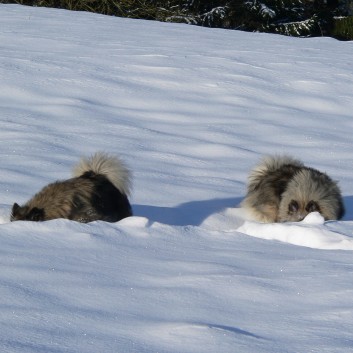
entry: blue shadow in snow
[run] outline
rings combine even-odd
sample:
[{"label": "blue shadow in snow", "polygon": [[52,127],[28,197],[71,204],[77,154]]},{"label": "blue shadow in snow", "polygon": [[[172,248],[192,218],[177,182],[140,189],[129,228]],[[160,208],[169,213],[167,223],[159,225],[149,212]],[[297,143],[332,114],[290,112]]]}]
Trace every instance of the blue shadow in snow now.
[{"label": "blue shadow in snow", "polygon": [[243,330],[238,328],[224,325],[210,324],[208,324],[204,325],[211,329],[215,329],[219,330],[226,331],[239,335],[249,336],[250,337],[258,339],[264,339],[263,337],[259,336],[248,331]]},{"label": "blue shadow in snow", "polygon": [[[135,216],[146,217],[152,222],[156,222],[171,225],[185,226],[188,225],[198,226],[207,218],[211,215],[219,212],[226,208],[239,206],[239,205],[243,198],[236,198],[214,199],[209,200],[195,201],[184,203],[174,207],[166,207],[143,205],[132,205],[134,214]],[[343,196],[346,213],[342,220],[353,220],[353,196]]]},{"label": "blue shadow in snow", "polygon": [[132,205],[134,216],[146,217],[152,222],[157,222],[165,224],[182,226],[189,225],[198,226],[207,218],[212,214],[217,213],[226,208],[238,206],[242,199],[243,198],[228,198],[224,199],[217,199],[187,202],[174,207],[164,207],[144,205]]},{"label": "blue shadow in snow", "polygon": [[353,220],[353,196],[347,196],[343,197],[345,209],[345,215],[343,218],[343,220]]}]

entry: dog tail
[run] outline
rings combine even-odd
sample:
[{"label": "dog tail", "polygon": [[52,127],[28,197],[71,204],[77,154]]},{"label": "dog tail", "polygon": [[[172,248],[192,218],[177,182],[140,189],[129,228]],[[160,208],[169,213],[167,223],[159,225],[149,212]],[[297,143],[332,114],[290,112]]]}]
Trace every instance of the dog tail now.
[{"label": "dog tail", "polygon": [[265,173],[274,171],[280,169],[282,166],[287,165],[292,165],[298,167],[303,167],[304,165],[302,162],[290,156],[286,155],[268,155],[262,158],[262,159],[255,169],[258,173]]},{"label": "dog tail", "polygon": [[79,162],[73,169],[73,176],[78,177],[82,175],[87,172],[92,172],[96,174],[104,175],[119,191],[127,196],[131,195],[132,183],[132,173],[124,162],[119,158],[103,152],[98,152],[87,158],[83,157]]},{"label": "dog tail", "polygon": [[263,157],[259,164],[250,172],[248,179],[249,184],[250,188],[256,187],[261,180],[268,174],[280,169],[286,165],[291,166],[295,168],[299,168],[304,167],[304,164],[300,161],[290,156],[286,155],[268,155]]}]

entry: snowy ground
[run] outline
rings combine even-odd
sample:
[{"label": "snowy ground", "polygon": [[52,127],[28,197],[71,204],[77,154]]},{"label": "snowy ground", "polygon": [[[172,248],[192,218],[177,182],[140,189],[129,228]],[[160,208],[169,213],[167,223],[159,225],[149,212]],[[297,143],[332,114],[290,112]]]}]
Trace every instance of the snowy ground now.
[{"label": "snowy ground", "polygon": [[[113,352],[183,353],[346,352],[353,351],[353,162],[353,42],[340,42],[327,38],[301,39],[109,17],[51,9],[0,5],[0,193],[0,306],[0,352],[82,353]],[[134,192],[131,200],[135,216],[114,224],[99,222],[84,225],[61,219],[42,223],[9,222],[10,207],[14,202],[23,203],[48,182],[69,177],[71,168],[81,155],[88,155],[98,150],[121,155],[134,171]],[[289,153],[340,181],[347,211],[343,221],[324,223],[317,213],[296,224],[260,224],[245,220],[237,206],[245,194],[247,174],[263,153]]]}]

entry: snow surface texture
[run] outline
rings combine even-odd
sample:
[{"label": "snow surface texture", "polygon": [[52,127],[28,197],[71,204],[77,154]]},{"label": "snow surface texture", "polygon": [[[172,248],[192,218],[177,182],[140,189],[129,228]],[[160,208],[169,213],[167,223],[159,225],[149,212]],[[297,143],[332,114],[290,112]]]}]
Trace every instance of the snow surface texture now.
[{"label": "snow surface texture", "polygon": [[[1,299],[0,352],[106,352],[221,353],[304,352],[350,352],[353,346],[353,173],[353,89],[352,42],[339,42],[328,38],[302,39],[109,17],[86,13],[11,5],[0,5],[0,151],[1,155],[0,256],[0,291]],[[131,200],[135,216],[114,224],[99,222],[84,225],[62,219],[40,223],[21,222],[8,223],[13,202],[23,203],[47,183],[70,177],[72,167],[82,155],[89,155],[99,150],[120,155],[134,171],[134,188]],[[343,221],[326,222],[315,212],[297,224],[261,224],[253,222],[237,207],[246,192],[246,176],[264,153],[286,153],[302,159],[304,163],[326,172],[340,183],[347,211]]]}]

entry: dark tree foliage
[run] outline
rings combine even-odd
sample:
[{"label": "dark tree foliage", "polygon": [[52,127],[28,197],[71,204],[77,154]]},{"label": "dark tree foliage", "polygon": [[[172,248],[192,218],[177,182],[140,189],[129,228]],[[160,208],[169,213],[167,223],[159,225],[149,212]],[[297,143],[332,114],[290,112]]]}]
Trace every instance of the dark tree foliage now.
[{"label": "dark tree foliage", "polygon": [[173,21],[197,24],[203,26],[245,30],[246,31],[256,31],[276,33],[294,36],[306,37],[313,36],[332,36],[335,25],[335,18],[338,16],[347,16],[349,13],[349,7],[353,8],[353,0],[208,0],[180,0],[174,2],[174,8],[178,13],[176,17],[172,15],[165,19],[168,21]]},{"label": "dark tree foliage", "polygon": [[313,36],[333,36],[339,39],[352,39],[352,18],[347,16],[353,16],[353,0],[18,0],[6,1],[0,0],[0,3],[17,3],[25,5],[64,8],[72,10],[89,11],[110,15],[126,17],[147,19],[171,22],[178,22],[210,27],[217,27],[231,29],[276,33],[292,36],[308,37]]}]

